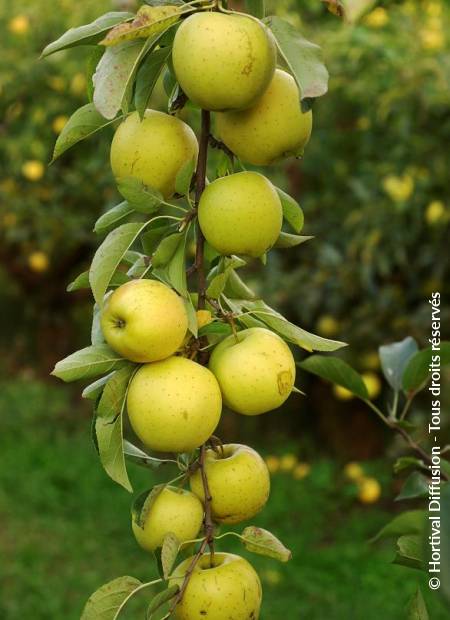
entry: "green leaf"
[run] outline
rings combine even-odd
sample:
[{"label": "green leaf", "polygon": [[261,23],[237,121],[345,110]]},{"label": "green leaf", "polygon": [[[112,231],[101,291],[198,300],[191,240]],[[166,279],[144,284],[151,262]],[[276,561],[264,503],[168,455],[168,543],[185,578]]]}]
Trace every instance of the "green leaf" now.
[{"label": "green leaf", "polygon": [[180,590],[179,585],[174,585],[156,595],[151,601],[147,610],[147,620],[156,620],[156,616],[153,614],[157,611],[166,603],[173,599],[177,595]]},{"label": "green leaf", "polygon": [[115,620],[119,611],[124,604],[133,593],[143,585],[141,581],[129,576],[123,576],[112,581],[104,585],[95,592],[88,600],[82,613],[80,620]]},{"label": "green leaf", "polygon": [[243,266],[247,263],[242,259],[236,256],[226,257],[221,260],[217,269],[212,271],[212,273],[218,273],[212,279],[207,289],[207,296],[217,300],[223,292],[225,288],[229,278],[234,270]]},{"label": "green leaf", "polygon": [[124,108],[127,113],[127,97],[129,93],[130,85],[133,81],[140,61],[148,49],[147,42],[140,40],[123,43],[107,49],[100,61],[93,77],[94,89],[93,101],[96,108],[105,119],[114,119],[119,111]]},{"label": "green leaf", "polygon": [[72,146],[111,124],[113,120],[105,121],[104,117],[98,112],[93,103],[88,103],[74,112],[64,127],[57,139],[55,145],[52,160],[53,162]]},{"label": "green leaf", "polygon": [[251,552],[276,559],[282,562],[286,562],[290,560],[292,556],[291,551],[284,546],[272,533],[264,529],[253,526],[249,526],[242,531],[241,539],[246,549]]},{"label": "green leaf", "polygon": [[135,107],[142,119],[147,108],[149,100],[153,91],[160,74],[171,53],[171,47],[165,47],[153,51],[146,58],[139,69],[136,77],[135,98]]},{"label": "green leaf", "polygon": [[97,46],[91,50],[86,65],[86,69],[87,97],[89,102],[93,103],[94,86],[93,81],[93,76],[95,72],[97,66],[100,60],[104,53],[105,49]]},{"label": "green leaf", "polygon": [[198,333],[198,323],[196,309],[189,294],[187,297],[184,297],[183,300],[188,318],[188,329],[191,334],[197,339]]},{"label": "green leaf", "polygon": [[331,340],[312,334],[289,322],[281,315],[262,301],[232,300],[232,302],[227,299],[227,302],[234,311],[240,311],[243,307],[256,316],[259,321],[264,323],[287,341],[297,345],[310,352],[317,351],[331,352],[341,348],[347,346],[345,343]]},{"label": "green leaf", "polygon": [[117,180],[117,186],[120,193],[134,210],[144,214],[151,214],[157,211],[163,201],[163,195],[157,190],[147,186],[140,180],[133,177],[125,177]]},{"label": "green leaf", "polygon": [[170,532],[165,535],[161,551],[161,562],[163,571],[163,575],[166,580],[169,577],[179,552],[180,546],[180,542],[176,536],[176,535]]},{"label": "green leaf", "polygon": [[427,478],[422,474],[416,471],[411,473],[405,482],[399,495],[395,499],[395,501],[400,501],[409,499],[424,498],[428,497],[429,489],[429,483]]},{"label": "green leaf", "polygon": [[193,176],[195,171],[196,163],[195,159],[191,159],[184,164],[179,171],[176,177],[176,185],[175,183],[176,193],[185,196],[189,195]]},{"label": "green leaf", "polygon": [[400,457],[395,463],[393,468],[395,473],[399,473],[408,469],[427,469],[427,467],[423,461],[417,458],[413,457]]},{"label": "green leaf", "polygon": [[118,24],[134,18],[132,14],[127,12],[110,12],[103,15],[91,23],[80,27],[70,29],[58,39],[46,46],[42,53],[43,58],[58,51],[81,45],[93,45],[100,41],[106,31]]},{"label": "green leaf", "polygon": [[420,587],[418,587],[417,591],[410,602],[407,612],[407,620],[429,620],[429,617],[425,601],[422,594]]},{"label": "green leaf", "polygon": [[152,256],[156,250],[163,237],[164,237],[171,231],[173,231],[177,228],[170,224],[164,223],[160,220],[155,220],[154,222],[150,222],[148,229],[141,237],[141,241],[144,252],[148,256]]},{"label": "green leaf", "polygon": [[95,423],[95,429],[100,459],[105,470],[110,477],[128,491],[132,492],[132,487],[127,473],[123,448],[123,409],[113,422],[106,418],[97,417]]},{"label": "green leaf", "polygon": [[386,379],[392,388],[397,391],[401,390],[402,386],[402,378],[406,367],[411,357],[417,352],[418,348],[416,341],[412,337],[407,337],[402,341],[379,347],[380,360],[383,372]]},{"label": "green leaf", "polygon": [[163,32],[178,21],[183,11],[183,6],[165,6],[152,7],[144,5],[138,10],[135,18],[132,22],[124,23],[114,27],[99,44],[106,46],[113,46],[138,39],[152,37]]},{"label": "green leaf", "polygon": [[219,321],[215,321],[211,323],[202,327],[199,331],[199,336],[214,336],[216,335],[226,337],[232,334],[232,329],[230,325],[226,323]]},{"label": "green leaf", "polygon": [[276,187],[276,189],[282,204],[284,218],[290,225],[297,234],[299,234],[303,228],[304,224],[304,214],[299,204],[289,195],[281,189]]},{"label": "green leaf", "polygon": [[134,210],[127,201],[124,201],[110,209],[97,220],[94,227],[94,231],[98,234],[104,234],[109,232],[121,224],[125,223],[130,215],[133,214]]},{"label": "green leaf", "polygon": [[328,72],[322,61],[320,47],[302,37],[291,24],[276,16],[272,16],[263,20],[270,28],[275,37],[280,53],[293,75],[299,87],[301,100],[323,96],[328,90]]},{"label": "green leaf", "polygon": [[426,510],[412,510],[400,514],[395,517],[383,528],[378,533],[372,540],[372,543],[381,539],[405,535],[410,535],[421,534],[425,528]]},{"label": "green leaf", "polygon": [[93,314],[91,330],[91,345],[98,345],[105,344],[105,339],[101,327],[101,323],[100,319],[101,317],[101,313],[97,303],[95,303],[93,309]]},{"label": "green leaf", "polygon": [[252,15],[262,20],[265,16],[265,0],[245,0],[245,7],[247,12]]},{"label": "green leaf", "polygon": [[107,421],[113,420],[121,413],[129,382],[136,366],[130,363],[122,368],[114,372],[104,387],[102,395],[97,407],[97,416]]},{"label": "green leaf", "polygon": [[138,465],[147,468],[156,470],[162,465],[172,463],[172,460],[162,459],[152,457],[137,447],[132,444],[127,440],[123,440],[123,450],[126,458]]},{"label": "green leaf", "polygon": [[[89,278],[89,271],[85,271],[78,276],[73,282],[69,284],[67,288],[67,292],[72,292],[77,290],[86,289],[90,289]],[[118,287],[125,283],[129,281],[129,279],[125,273],[121,271],[117,271],[113,276],[110,282],[110,287]]]},{"label": "green leaf", "polygon": [[83,289],[90,288],[89,281],[89,272],[85,271],[80,274],[67,286],[66,291],[71,292]]},{"label": "green leaf", "polygon": [[418,535],[403,535],[397,541],[397,552],[393,562],[395,564],[417,569],[422,570],[424,566],[423,558],[422,554],[423,544],[422,536]]},{"label": "green leaf", "polygon": [[255,300],[259,297],[255,292],[250,289],[233,268],[230,273],[224,291],[227,297],[228,297],[246,300]]},{"label": "green leaf", "polygon": [[365,384],[361,375],[348,364],[344,361],[336,357],[326,356],[312,355],[302,362],[298,364],[299,367],[326,380],[343,387],[350,391],[354,395],[362,399],[369,399],[369,395]]},{"label": "green leaf", "polygon": [[279,237],[274,246],[276,248],[280,249],[284,249],[293,247],[297,246],[314,238],[313,236],[303,236],[295,235],[283,232],[281,232]]},{"label": "green leaf", "polygon": [[167,237],[163,238],[154,254],[152,258],[152,263],[155,268],[167,265],[171,260],[174,256],[178,248],[184,237],[184,233],[175,233]]},{"label": "green leaf", "polygon": [[187,280],[186,273],[186,246],[188,230],[187,229],[176,251],[168,265],[166,271],[168,282],[179,294],[185,298],[188,296]]},{"label": "green leaf", "polygon": [[67,382],[83,379],[87,379],[110,372],[119,368],[128,363],[116,353],[106,345],[100,345],[87,347],[74,353],[57,363],[51,374]]},{"label": "green leaf", "polygon": [[105,385],[109,379],[113,376],[114,372],[113,372],[97,380],[85,388],[82,393],[82,398],[96,401],[103,391]]},{"label": "green leaf", "polygon": [[442,367],[450,363],[450,342],[443,341],[440,346],[440,351],[433,351],[431,347],[417,352],[409,358],[403,373],[402,380],[402,387],[405,392],[410,392],[415,391],[424,386],[430,375],[430,366],[434,356],[439,356],[439,365]]},{"label": "green leaf", "polygon": [[143,528],[154,503],[156,499],[166,486],[166,484],[157,484],[153,488],[142,493],[136,498],[132,506],[132,516],[133,520],[139,527]]},{"label": "green leaf", "polygon": [[103,299],[113,276],[121,262],[125,254],[133,244],[147,225],[147,223],[131,223],[125,224],[114,230],[109,234],[95,253],[91,266],[89,274],[89,279],[94,298],[101,308],[103,304]]}]

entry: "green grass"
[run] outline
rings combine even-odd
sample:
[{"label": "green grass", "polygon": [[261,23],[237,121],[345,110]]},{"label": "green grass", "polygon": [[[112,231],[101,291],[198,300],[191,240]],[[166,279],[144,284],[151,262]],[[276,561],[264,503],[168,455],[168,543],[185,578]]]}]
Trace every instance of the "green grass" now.
[{"label": "green grass", "polygon": [[[89,418],[78,400],[70,400],[68,388],[22,382],[1,386],[0,395],[0,595],[0,619],[5,620],[78,620],[85,601],[98,586],[118,576],[128,574],[148,580],[155,575],[152,559],[139,549],[130,534],[129,518],[130,496],[105,476],[91,444]],[[393,554],[392,545],[372,546],[366,541],[391,517],[386,509],[361,506],[355,502],[353,490],[344,484],[338,466],[329,461],[312,463],[312,476],[302,481],[295,481],[287,474],[275,474],[270,502],[264,512],[252,522],[274,531],[294,552],[294,559],[286,565],[258,556],[248,556],[261,575],[264,589],[264,603],[261,620],[298,619],[393,620],[406,618],[405,607],[419,582],[423,583],[432,620],[448,619],[448,611],[426,587],[426,577],[417,572],[390,564]],[[152,473],[130,466],[136,493],[156,482]],[[144,596],[124,618],[144,618]],[[388,465],[371,464],[379,479],[388,479]],[[240,550],[233,541],[230,549]]]}]

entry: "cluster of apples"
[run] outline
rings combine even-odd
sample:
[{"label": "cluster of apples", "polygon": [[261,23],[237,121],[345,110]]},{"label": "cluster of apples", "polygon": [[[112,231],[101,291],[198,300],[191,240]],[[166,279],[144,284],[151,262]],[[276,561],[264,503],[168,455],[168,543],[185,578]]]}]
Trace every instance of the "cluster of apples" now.
[{"label": "cluster of apples", "polygon": [[[207,442],[219,423],[223,404],[242,415],[258,415],[280,407],[294,389],[295,363],[289,347],[277,334],[262,328],[246,329],[226,338],[214,348],[207,367],[181,355],[188,328],[188,319],[183,301],[170,287],[153,279],[141,279],[121,285],[106,301],[100,320],[107,343],[123,357],[141,365],[129,383],[127,407],[131,427],[146,447],[156,451],[182,453],[191,452]],[[242,162],[267,166],[288,155],[300,156],[311,134],[312,112],[302,113],[297,85],[291,75],[276,68],[277,54],[272,35],[260,21],[247,16],[214,12],[199,12],[185,19],[175,35],[172,59],[176,78],[189,99],[204,110],[215,112],[215,134]],[[198,223],[208,243],[220,254],[260,257],[274,245],[281,231],[283,215],[281,202],[271,182],[259,173],[247,171],[220,178],[208,184],[198,203]],[[181,168],[198,156],[198,142],[192,129],[179,118],[149,109],[142,120],[134,112],[117,128],[111,148],[111,165],[116,178],[134,177],[170,198],[175,192],[176,177]],[[259,618],[261,587],[257,574],[246,560],[231,554],[215,553],[213,567],[207,554],[197,565],[174,615],[181,620],[190,620],[206,616],[214,620]],[[211,496],[211,515],[216,523],[236,524],[257,514],[267,502],[271,484],[266,464],[257,452],[247,446],[228,444],[221,451],[207,450],[204,468]],[[168,485],[156,498],[142,527],[133,521],[133,529],[138,542],[150,552],[161,546],[165,535],[172,531],[182,543],[196,537],[203,523],[205,496],[201,470],[190,476],[191,492]],[[180,584],[191,562],[187,559],[175,571],[174,581]]]}]

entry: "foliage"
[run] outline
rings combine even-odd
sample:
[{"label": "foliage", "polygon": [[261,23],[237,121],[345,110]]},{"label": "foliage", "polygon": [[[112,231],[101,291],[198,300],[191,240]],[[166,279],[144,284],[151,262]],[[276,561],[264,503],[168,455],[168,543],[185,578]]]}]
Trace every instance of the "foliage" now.
[{"label": "foliage", "polygon": [[[304,234],[316,235],[322,242],[303,246],[286,255],[269,257],[268,274],[255,281],[257,291],[272,289],[272,302],[281,303],[290,317],[312,328],[321,324],[322,316],[335,318],[330,334],[350,343],[349,353],[361,369],[360,353],[374,352],[382,341],[400,340],[408,333],[421,340],[429,328],[427,299],[433,290],[441,290],[442,297],[449,298],[449,262],[435,257],[445,255],[450,222],[449,191],[446,152],[450,137],[448,71],[450,49],[444,28],[450,17],[450,5],[442,0],[343,3],[361,9],[359,17],[348,12],[349,21],[344,22],[328,12],[325,5],[314,0],[268,1],[268,10],[274,9],[303,32],[314,33],[311,38],[323,46],[331,79],[326,104],[318,100],[313,109],[315,129],[299,172],[288,165],[282,184],[299,199],[307,219]],[[299,291],[288,298],[275,285],[282,278],[285,290]],[[307,295],[301,293],[306,283],[312,286]],[[448,303],[444,323],[450,325]]]}]

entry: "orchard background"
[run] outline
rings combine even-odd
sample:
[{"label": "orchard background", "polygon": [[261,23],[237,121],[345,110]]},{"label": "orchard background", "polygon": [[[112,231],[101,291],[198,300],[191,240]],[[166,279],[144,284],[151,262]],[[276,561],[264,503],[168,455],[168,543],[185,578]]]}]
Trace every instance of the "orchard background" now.
[{"label": "orchard background", "polygon": [[[91,226],[100,214],[118,202],[107,160],[112,131],[79,146],[48,168],[54,142],[69,115],[85,102],[86,83],[83,69],[87,58],[81,49],[38,60],[44,46],[69,27],[87,23],[111,7],[111,2],[53,3],[35,2],[1,3],[0,24],[4,49],[0,61],[1,140],[0,145],[0,188],[2,351],[0,511],[2,562],[1,617],[77,618],[89,592],[133,566],[137,576],[146,572],[148,560],[129,535],[129,498],[103,475],[89,442],[89,410],[75,392],[46,377],[56,361],[84,344],[92,307],[88,292],[64,293],[65,285],[86,268],[97,242]],[[382,407],[389,397],[379,364],[377,346],[412,336],[424,347],[430,332],[429,295],[437,289],[448,302],[449,270],[445,257],[449,226],[447,146],[450,138],[449,89],[448,5],[444,2],[362,2],[360,15],[351,2],[345,24],[319,1],[300,2],[268,2],[269,12],[276,11],[322,46],[331,78],[329,93],[314,106],[314,134],[302,164],[290,161],[269,171],[272,179],[299,200],[306,215],[305,233],[317,236],[315,241],[283,254],[272,252],[265,270],[253,267],[251,283],[269,303],[310,331],[350,343],[340,356],[369,377],[375,401]],[[391,476],[391,466],[404,448],[360,402],[310,374],[298,372],[306,399],[292,398],[283,410],[239,425],[239,438],[263,452],[273,473],[272,499],[257,521],[261,527],[274,528],[295,556],[289,565],[274,565],[262,558],[255,561],[266,592],[262,618],[272,619],[293,611],[311,618],[402,618],[420,580],[425,578],[401,566],[388,565],[395,554],[392,540],[372,545],[367,542],[402,507],[395,500],[405,478]],[[445,603],[423,586],[431,619],[448,617]],[[426,392],[418,398],[414,416],[420,426],[429,410]],[[344,468],[355,460],[373,481],[365,497],[357,468]],[[151,107],[165,109],[168,101],[160,84],[153,97]],[[238,431],[230,422],[223,431],[224,438],[234,440]],[[148,483],[148,473],[136,472],[135,488]],[[448,325],[448,303],[441,323]]]}]

